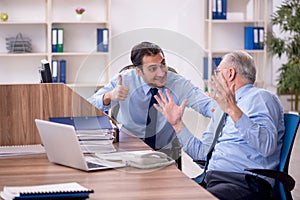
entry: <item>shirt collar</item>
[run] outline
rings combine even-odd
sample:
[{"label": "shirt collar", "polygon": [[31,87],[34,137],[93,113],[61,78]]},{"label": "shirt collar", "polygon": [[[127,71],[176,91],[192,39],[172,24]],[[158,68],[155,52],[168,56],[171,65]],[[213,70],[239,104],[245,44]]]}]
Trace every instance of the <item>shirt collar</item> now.
[{"label": "shirt collar", "polygon": [[253,84],[247,84],[238,89],[235,93],[236,102],[240,99],[241,99],[244,94],[245,92],[246,94],[246,91],[252,88],[253,88]]}]

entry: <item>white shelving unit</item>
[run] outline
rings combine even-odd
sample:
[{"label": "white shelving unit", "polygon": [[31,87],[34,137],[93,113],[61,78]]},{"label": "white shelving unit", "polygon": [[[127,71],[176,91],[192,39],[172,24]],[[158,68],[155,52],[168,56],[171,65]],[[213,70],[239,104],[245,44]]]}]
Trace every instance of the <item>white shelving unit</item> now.
[{"label": "white shelving unit", "polygon": [[[264,36],[266,36],[268,25],[268,6],[271,2],[271,0],[227,0],[227,20],[219,19],[213,19],[212,10],[213,0],[207,0],[204,4],[204,27],[205,33],[203,39],[206,54],[208,58],[208,72],[212,72],[212,57],[220,57],[234,50],[244,50],[244,26],[257,26],[264,27]],[[265,87],[265,77],[267,61],[267,51],[265,45],[263,50],[245,50],[254,57],[257,69],[257,79],[256,84],[261,87]],[[208,74],[210,79],[211,73]]]},{"label": "white shelving unit", "polygon": [[[31,83],[40,83],[40,76],[38,71],[41,59],[47,59],[50,63],[54,60],[59,60],[64,59],[67,63],[67,72],[66,77],[68,85],[85,97],[90,96],[94,91],[96,87],[107,82],[109,75],[109,66],[110,52],[97,52],[97,28],[109,28],[109,39],[111,34],[110,19],[110,14],[111,4],[110,0],[74,0],[70,1],[52,0],[2,0],[0,11],[8,13],[9,17],[7,22],[0,22],[0,84]],[[32,41],[32,53],[7,53],[5,39],[7,37],[15,37],[20,31],[24,37],[30,37]],[[53,27],[64,28],[64,52],[58,53],[52,52],[51,36]],[[79,22],[74,11],[77,7],[81,7],[86,8],[82,18]]]}]

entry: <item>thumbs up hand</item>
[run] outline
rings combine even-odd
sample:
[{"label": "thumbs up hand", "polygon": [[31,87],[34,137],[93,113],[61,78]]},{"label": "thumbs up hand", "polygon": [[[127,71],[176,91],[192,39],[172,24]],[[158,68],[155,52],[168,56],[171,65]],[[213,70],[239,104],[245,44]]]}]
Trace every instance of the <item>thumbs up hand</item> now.
[{"label": "thumbs up hand", "polygon": [[114,90],[112,90],[111,97],[111,101],[122,101],[126,99],[128,95],[128,89],[127,87],[122,85],[122,76],[120,73],[118,76],[118,83]]}]

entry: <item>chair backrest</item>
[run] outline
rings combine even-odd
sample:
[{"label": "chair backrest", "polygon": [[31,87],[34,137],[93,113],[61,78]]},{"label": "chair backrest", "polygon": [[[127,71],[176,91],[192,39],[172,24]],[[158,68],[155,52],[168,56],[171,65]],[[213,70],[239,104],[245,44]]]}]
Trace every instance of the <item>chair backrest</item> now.
[{"label": "chair backrest", "polygon": [[[283,140],[283,144],[281,154],[280,160],[279,171],[283,172],[288,173],[288,169],[290,160],[290,157],[292,150],[294,142],[297,132],[299,125],[300,120],[300,116],[296,114],[286,113],[284,115],[285,132]],[[285,191],[283,184],[279,183],[275,183],[278,184],[275,186],[276,194],[277,192],[279,196],[280,194],[281,199],[289,199],[291,198],[291,194],[289,191]]]},{"label": "chair backrest", "polygon": [[[111,117],[115,120],[117,119],[117,115],[119,111],[119,105],[115,106],[111,109],[110,114]],[[128,65],[124,67],[118,72],[121,72],[126,70],[135,68],[135,66],[133,65]],[[168,71],[170,71],[176,73],[178,72],[173,68],[168,66]]]}]

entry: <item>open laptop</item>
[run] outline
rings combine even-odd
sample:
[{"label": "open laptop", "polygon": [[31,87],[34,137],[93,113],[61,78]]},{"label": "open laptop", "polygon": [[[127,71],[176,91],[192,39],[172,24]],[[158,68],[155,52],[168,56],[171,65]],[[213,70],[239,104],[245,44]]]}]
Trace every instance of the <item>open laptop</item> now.
[{"label": "open laptop", "polygon": [[55,163],[82,170],[87,171],[91,171],[107,169],[123,167],[126,165],[123,163],[117,162],[113,162],[102,159],[92,156],[84,156],[84,154],[79,143],[74,126],[59,123],[51,122],[43,120],[35,119],[35,122],[43,144],[45,148],[47,155],[49,161]]}]

